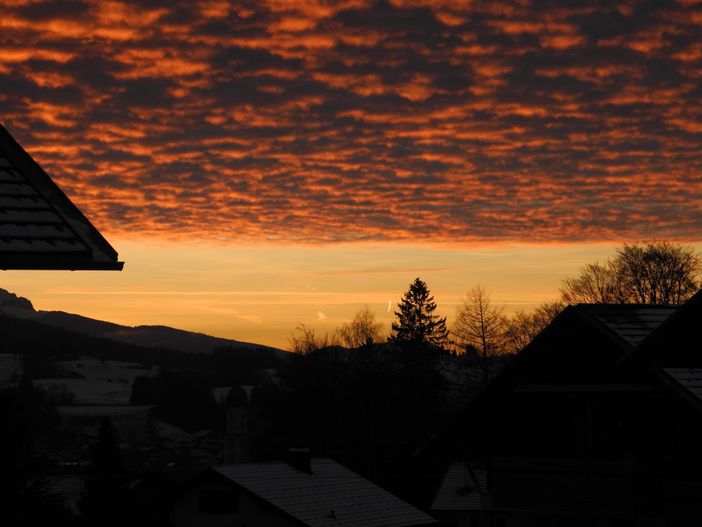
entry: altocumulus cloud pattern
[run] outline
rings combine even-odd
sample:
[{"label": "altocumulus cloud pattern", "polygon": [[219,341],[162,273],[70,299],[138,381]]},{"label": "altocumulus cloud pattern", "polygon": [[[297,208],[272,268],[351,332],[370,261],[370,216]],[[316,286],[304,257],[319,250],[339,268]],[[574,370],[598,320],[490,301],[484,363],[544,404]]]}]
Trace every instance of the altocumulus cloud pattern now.
[{"label": "altocumulus cloud pattern", "polygon": [[421,239],[466,242],[479,240],[578,241],[647,236],[680,239],[694,237],[702,224],[702,4],[692,0],[641,2],[418,1],[207,1],[155,2],[6,0],[0,9],[0,119],[102,230],[113,234],[229,240],[265,240],[283,243]]}]

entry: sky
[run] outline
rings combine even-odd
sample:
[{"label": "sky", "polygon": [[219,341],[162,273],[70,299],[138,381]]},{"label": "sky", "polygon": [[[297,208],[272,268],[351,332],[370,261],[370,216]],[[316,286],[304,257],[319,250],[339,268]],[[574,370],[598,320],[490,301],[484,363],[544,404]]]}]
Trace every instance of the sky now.
[{"label": "sky", "polygon": [[158,323],[284,347],[291,331],[299,322],[325,330],[346,321],[366,302],[388,326],[394,305],[415,276],[425,279],[448,318],[466,290],[481,282],[507,310],[528,308],[557,295],[559,281],[628,242],[663,238],[702,247],[702,2],[696,0],[569,2],[490,1],[302,1],[62,1],[0,0],[0,120],[111,242],[127,265],[122,273],[3,272],[0,286],[31,298],[40,309],[60,309],[129,324]]}]

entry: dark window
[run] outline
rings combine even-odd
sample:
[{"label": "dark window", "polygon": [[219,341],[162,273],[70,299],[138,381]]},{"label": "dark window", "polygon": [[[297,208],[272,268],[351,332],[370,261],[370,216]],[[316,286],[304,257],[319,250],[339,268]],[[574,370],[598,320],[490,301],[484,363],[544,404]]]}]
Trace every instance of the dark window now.
[{"label": "dark window", "polygon": [[238,491],[231,489],[208,489],[204,490],[200,490],[198,496],[198,506],[199,512],[206,514],[228,514],[237,512],[239,507],[239,500]]}]

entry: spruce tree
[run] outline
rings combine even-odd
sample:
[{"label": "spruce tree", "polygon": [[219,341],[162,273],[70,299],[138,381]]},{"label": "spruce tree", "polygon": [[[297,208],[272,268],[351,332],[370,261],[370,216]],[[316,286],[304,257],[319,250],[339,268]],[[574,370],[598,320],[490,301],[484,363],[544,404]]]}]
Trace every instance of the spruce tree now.
[{"label": "spruce tree", "polygon": [[407,345],[417,348],[431,346],[444,348],[448,340],[448,334],[445,317],[440,317],[434,313],[437,305],[429,291],[425,282],[417,277],[410,285],[408,291],[404,293],[402,300],[398,305],[399,311],[395,311],[396,321],[392,323],[392,333],[388,339],[392,342]]}]

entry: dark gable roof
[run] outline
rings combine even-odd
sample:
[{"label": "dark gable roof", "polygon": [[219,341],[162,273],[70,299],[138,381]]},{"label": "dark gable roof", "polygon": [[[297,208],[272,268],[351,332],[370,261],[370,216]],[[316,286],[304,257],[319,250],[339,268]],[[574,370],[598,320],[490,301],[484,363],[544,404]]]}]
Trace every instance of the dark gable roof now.
[{"label": "dark gable roof", "polygon": [[329,458],[311,458],[311,473],[302,472],[283,462],[249,463],[213,467],[214,471],[267,502],[287,515],[310,527],[392,527],[436,525],[436,521],[430,516]]},{"label": "dark gable roof", "polygon": [[117,253],[80,211],[32,158],[0,124],[0,269],[111,270],[121,270],[124,262],[119,262]]},{"label": "dark gable roof", "polygon": [[697,368],[702,366],[702,291],[699,291],[673,313],[667,320],[648,335],[642,342],[623,357],[620,361],[621,366],[647,366],[657,368]]},{"label": "dark gable roof", "polygon": [[[638,345],[675,312],[678,306],[625,304],[618,305],[604,304],[579,304],[567,308],[559,315],[512,360],[505,367],[490,384],[501,385],[505,383],[512,388],[514,381],[525,382],[534,371],[540,370],[541,365],[550,361],[557,355],[570,363],[574,357],[566,342],[576,343],[582,338],[594,333],[610,345],[608,352],[612,355],[607,360],[612,367],[625,355]],[[590,350],[585,351],[589,357]],[[570,352],[571,357],[565,357]]]},{"label": "dark gable roof", "polygon": [[580,304],[574,307],[600,324],[624,343],[627,347],[633,347],[639,344],[675,312],[679,306],[673,305],[648,305],[626,304]]},{"label": "dark gable roof", "polygon": [[698,409],[702,409],[702,368],[665,368],[657,371],[659,378],[681,396]]},{"label": "dark gable roof", "polygon": [[574,358],[572,353],[567,357],[560,355],[569,352],[568,343],[595,334],[612,346],[606,352],[612,356],[607,362],[614,369],[623,358],[647,340],[647,336],[662,329],[663,323],[674,315],[679,306],[663,305],[611,304],[579,304],[567,308],[559,315],[518,354],[508,362],[496,377],[468,403],[467,407],[445,427],[433,436],[415,452],[414,457],[420,457],[437,447],[446,438],[500,401],[512,394],[516,386],[529,382],[533,375],[541,371],[542,365],[554,362],[554,358],[561,358],[561,364],[570,364]]}]

